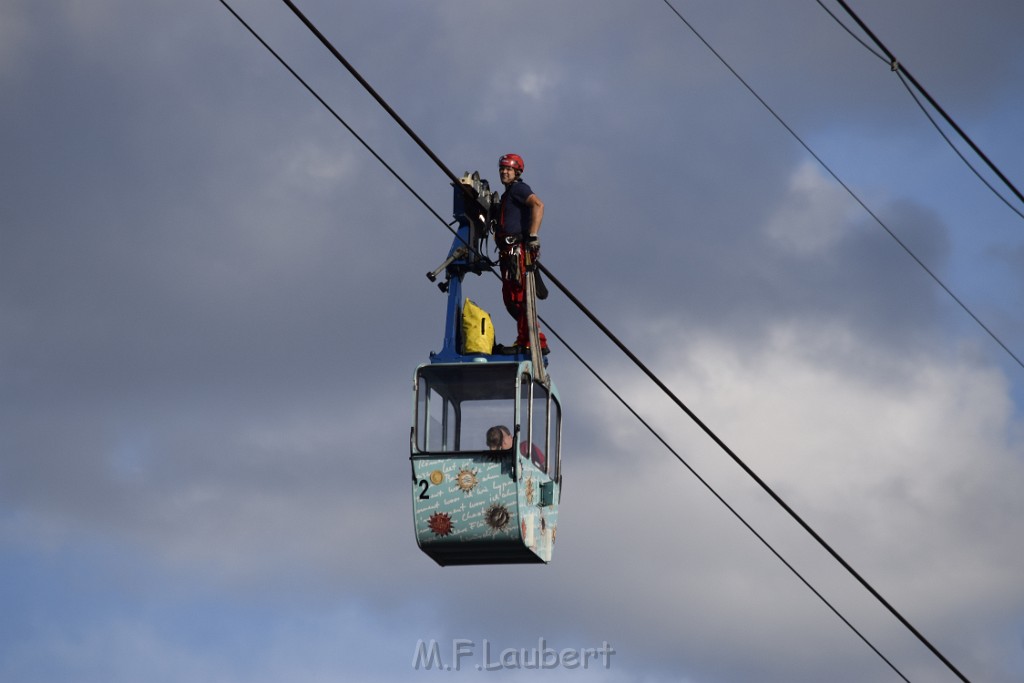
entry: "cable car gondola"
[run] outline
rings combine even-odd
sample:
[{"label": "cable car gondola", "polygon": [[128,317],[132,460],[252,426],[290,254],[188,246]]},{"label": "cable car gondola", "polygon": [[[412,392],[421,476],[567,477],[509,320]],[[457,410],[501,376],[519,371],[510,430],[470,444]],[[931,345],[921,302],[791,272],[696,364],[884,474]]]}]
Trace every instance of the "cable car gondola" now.
[{"label": "cable car gondola", "polygon": [[460,225],[447,260],[429,276],[433,281],[443,269],[447,278],[438,285],[448,296],[444,347],[415,370],[411,439],[412,494],[415,534],[420,549],[440,565],[549,563],[556,537],[561,483],[561,410],[558,392],[546,370],[546,357],[465,352],[461,321],[465,303],[462,288],[464,274],[490,269],[490,261],[483,256],[488,227],[497,207],[497,193],[491,193],[486,182],[476,173],[464,176],[454,192],[454,214]]}]

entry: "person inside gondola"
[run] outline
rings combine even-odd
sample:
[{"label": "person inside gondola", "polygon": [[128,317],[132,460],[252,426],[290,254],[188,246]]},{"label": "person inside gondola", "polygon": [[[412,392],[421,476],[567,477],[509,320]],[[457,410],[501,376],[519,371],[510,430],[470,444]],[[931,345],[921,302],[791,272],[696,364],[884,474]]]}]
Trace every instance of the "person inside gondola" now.
[{"label": "person inside gondola", "polygon": [[[512,448],[513,444],[513,438],[509,429],[503,425],[498,425],[488,429],[486,436],[486,442],[489,450],[508,450]],[[534,444],[528,444],[525,441],[520,444],[520,453],[525,457],[529,452],[532,461],[541,471],[546,471],[546,459],[542,450]]]}]

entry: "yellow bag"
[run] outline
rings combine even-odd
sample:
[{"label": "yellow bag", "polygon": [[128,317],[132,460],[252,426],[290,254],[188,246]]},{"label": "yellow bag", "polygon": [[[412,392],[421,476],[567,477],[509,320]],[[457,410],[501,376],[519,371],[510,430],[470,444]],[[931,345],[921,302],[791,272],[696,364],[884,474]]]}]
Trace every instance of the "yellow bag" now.
[{"label": "yellow bag", "polygon": [[489,314],[466,297],[462,313],[463,353],[467,354],[476,353],[491,354],[493,350],[495,334]]}]

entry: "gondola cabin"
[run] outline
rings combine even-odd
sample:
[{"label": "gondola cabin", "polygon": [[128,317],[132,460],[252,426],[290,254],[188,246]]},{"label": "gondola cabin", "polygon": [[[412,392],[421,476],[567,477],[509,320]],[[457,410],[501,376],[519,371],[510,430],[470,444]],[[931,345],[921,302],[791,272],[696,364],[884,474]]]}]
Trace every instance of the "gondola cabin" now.
[{"label": "gondola cabin", "polygon": [[521,354],[501,355],[479,351],[468,353],[461,322],[466,301],[462,294],[462,279],[467,272],[481,273],[489,263],[483,256],[487,223],[498,198],[487,191],[486,183],[476,174],[462,179],[466,187],[455,187],[455,215],[460,221],[459,234],[443,266],[427,276],[432,280],[444,269],[448,278],[438,286],[449,295],[444,348],[415,370],[411,440],[412,495],[415,536],[420,549],[440,565],[548,563],[551,559],[557,533],[561,478],[561,406],[558,393],[545,368],[546,358]]},{"label": "gondola cabin", "polygon": [[[412,449],[413,498],[415,533],[420,548],[440,565],[550,562],[557,531],[560,478],[560,406],[556,389],[534,382],[531,360],[516,362],[457,363],[426,364],[417,368]],[[493,451],[487,440],[488,431],[495,427],[507,427],[507,436]]]}]

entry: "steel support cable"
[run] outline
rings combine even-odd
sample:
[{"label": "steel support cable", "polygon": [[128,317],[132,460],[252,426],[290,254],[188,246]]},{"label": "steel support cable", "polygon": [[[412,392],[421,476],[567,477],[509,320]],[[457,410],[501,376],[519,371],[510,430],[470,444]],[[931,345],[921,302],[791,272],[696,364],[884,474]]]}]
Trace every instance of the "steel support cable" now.
[{"label": "steel support cable", "polygon": [[[901,615],[878,594],[840,555],[825,542],[823,538],[819,535],[791,508],[751,469],[695,414],[672,393],[665,384],[645,366],[620,340],[583,305],[581,301],[574,296],[548,269],[538,262],[537,267],[550,278],[556,285],[596,326],[638,366],[672,400],[717,444],[750,476],[779,504],[821,545],[851,574],[875,597],[901,620],[919,639],[923,639],[911,625],[903,619]],[[391,114],[430,157],[449,177],[453,179],[456,185],[461,186],[457,179],[443,163],[398,116],[369,85],[340,54],[309,20],[288,0],[283,0],[300,18],[307,26],[325,45],[353,74],[374,96],[381,104]],[[902,674],[883,656],[882,657],[902,678]],[[868,644],[873,651],[878,652],[869,642]],[[220,2],[230,9],[224,0],[220,0]],[[853,630],[863,639],[862,635],[855,629]],[[436,212],[431,209],[431,213],[437,216]],[[844,618],[843,621],[849,625],[849,623]],[[556,333],[555,336],[562,340]],[[446,227],[452,228],[445,223]],[[318,96],[317,99],[323,102]],[[403,180],[403,185],[407,186]],[[238,15],[232,11],[232,14]]]},{"label": "steel support cable", "polygon": [[559,288],[606,336],[700,428],[802,528],[862,586],[923,644],[965,683],[971,683],[949,660],[890,603],[790,506],[751,468],[709,427],[645,365],[580,301],[552,274],[539,262],[538,266],[555,286]]},{"label": "steel support cable", "polygon": [[752,87],[668,0],[662,0],[679,19],[747,90],[808,153],[850,196],[911,258],[977,325],[1024,370],[1024,362],[937,276],[886,224],[837,174]]},{"label": "steel support cable", "polygon": [[[676,458],[705,488],[787,568],[832,612],[903,680],[910,682],[899,669],[819,591],[765,538],[706,480],[631,406],[542,316],[537,317],[547,328],[549,333],[553,336]],[[304,86],[377,160],[447,228],[458,237],[458,233],[353,129],[344,120],[265,40],[224,0],[220,0],[221,4],[284,66],[286,70]],[[501,278],[493,268],[488,268],[492,275]]]},{"label": "steel support cable", "polygon": [[[904,680],[909,680],[850,622],[733,507],[623,398],[556,330],[547,320],[538,315],[539,320],[547,327],[549,334],[556,338],[660,443],[681,462],[702,485],[717,499],[815,595],[845,624]],[[382,164],[443,224],[453,233],[451,226],[410,187],[387,162],[346,123],[294,70],[224,0],[219,0],[258,41]],[[491,267],[492,276],[501,277]]]},{"label": "steel support cable", "polygon": [[[559,341],[662,445],[747,529],[822,602],[878,656],[905,681],[909,681],[897,667],[878,649],[765,538],[705,479],[625,400],[558,332],[547,320],[538,315],[538,319],[547,327],[548,333]],[[403,180],[371,146],[362,139],[287,63],[224,0],[219,0],[239,21],[326,109],[383,165],[443,224],[453,233],[452,227]],[[492,276],[501,277],[491,267]]]},{"label": "steel support cable", "polygon": [[[688,415],[750,476],[802,527],[906,628],[958,677],[966,683],[971,683],[940,651],[876,590],[740,459],[677,398],[645,368],[640,368],[671,397],[684,412]],[[1023,364],[951,291],[867,206],[773,109],[675,7],[669,0],[662,0],[674,14],[800,144],[929,275],[1005,350],[1024,368]],[[557,280],[548,273],[549,278],[559,286]]]},{"label": "steel support cable", "polygon": [[265,49],[340,123],[347,129],[350,134],[407,189],[421,204],[444,224],[449,225],[426,201],[423,197],[416,192],[361,136],[310,86],[266,41],[224,0],[218,0]]},{"label": "steel support cable", "polygon": [[364,88],[421,149],[449,178],[456,185],[462,187],[460,181],[399,115],[348,61],[291,0],[282,0],[301,21]]},{"label": "steel support cable", "polygon": [[921,101],[902,72],[896,72],[901,83],[922,112],[946,143],[980,181],[1012,211],[1024,219],[1024,212],[1012,205],[1010,201],[997,190],[966,157],[950,138]]},{"label": "steel support cable", "polygon": [[833,11],[826,6],[822,0],[816,0],[818,5],[835,20],[837,24],[847,32],[853,39],[859,43],[868,51],[885,63],[886,57],[872,47],[853,31],[843,22],[839,19]]},{"label": "steel support cable", "polygon": [[[984,177],[976,167],[965,155],[941,127],[932,114],[922,102],[920,97],[915,91],[902,69],[895,71],[902,85],[938,133],[964,164],[990,191],[1012,211],[1024,219],[1024,211],[1016,207]],[[884,63],[888,63],[886,56],[867,43],[851,29],[824,4],[823,0],[817,0],[818,5],[843,29],[869,52]]]},{"label": "steel support cable", "polygon": [[[479,199],[476,195],[468,186],[461,183],[459,179],[441,160],[433,151],[397,113],[388,103],[303,13],[291,0],[282,0],[292,11],[296,16],[321,43],[349,72],[420,148],[445,174],[455,187],[459,188],[463,193],[467,201],[479,204]],[[475,252],[475,248],[464,240],[460,240],[469,250]]]},{"label": "steel support cable", "polygon": [[548,333],[556,338],[625,408],[645,428],[684,466],[711,495],[715,498],[803,584],[809,590],[845,625],[903,680],[909,683],[909,679],[859,630],[821,593],[764,537],[703,477],[666,441],[654,427],[650,424],[587,362],[577,352],[550,324],[538,316],[547,328]]},{"label": "steel support cable", "polygon": [[[970,147],[989,168],[1023,204],[1024,196],[1018,189],[974,142],[971,138],[903,65],[898,60],[895,56],[849,6],[844,0],[836,0],[878,48],[883,54],[892,71],[897,72],[906,78],[914,87]],[[1023,216],[1021,212],[1014,209],[1016,213]],[[829,13],[835,19],[835,14]]]}]

